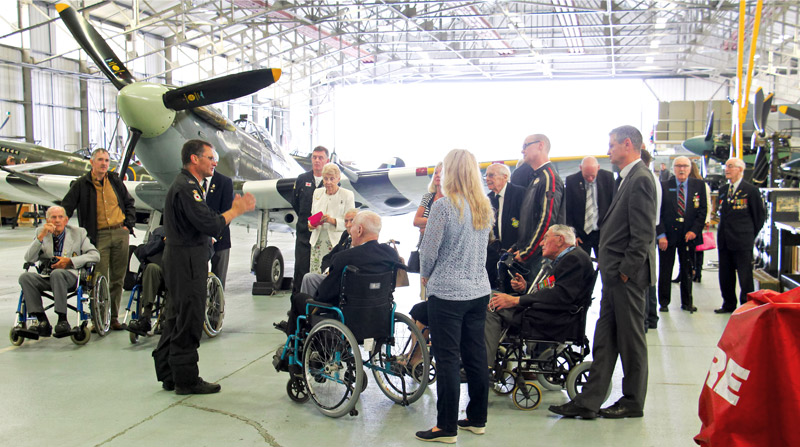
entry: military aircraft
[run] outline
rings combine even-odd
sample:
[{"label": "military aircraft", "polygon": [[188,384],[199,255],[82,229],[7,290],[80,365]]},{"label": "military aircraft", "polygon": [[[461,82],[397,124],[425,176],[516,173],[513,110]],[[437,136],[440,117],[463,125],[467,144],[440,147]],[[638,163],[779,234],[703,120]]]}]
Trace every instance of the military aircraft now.
[{"label": "military aircraft", "polygon": [[[234,74],[176,88],[144,82],[137,82],[95,29],[70,5],[60,3],[55,6],[64,23],[93,62],[118,90],[118,109],[131,134],[121,168],[125,173],[134,151],[154,181],[126,180],[127,187],[140,209],[151,211],[150,226],[158,225],[167,189],[181,168],[180,149],[187,139],[200,138],[210,142],[218,152],[220,172],[234,179],[234,190],[253,193],[256,198],[256,210],[245,217],[258,224],[257,242],[252,251],[252,269],[258,282],[270,283],[279,289],[284,276],[283,258],[278,247],[268,246],[267,237],[269,227],[294,228],[297,218],[291,206],[295,177],[303,171],[291,155],[274,142],[266,130],[250,122],[232,122],[209,105],[253,93],[277,81],[281,74],[279,69],[262,69]],[[340,164],[342,175],[341,186],[353,191],[357,206],[367,207],[383,215],[400,215],[415,211],[433,173],[434,167],[397,167],[367,171],[358,171]],[[6,197],[41,197],[37,203],[51,205],[58,202],[66,194],[73,176],[0,171],[0,194]],[[582,156],[552,159],[558,170],[566,174],[576,171]],[[513,170],[518,160],[504,161]],[[482,170],[491,163],[482,163]]]}]

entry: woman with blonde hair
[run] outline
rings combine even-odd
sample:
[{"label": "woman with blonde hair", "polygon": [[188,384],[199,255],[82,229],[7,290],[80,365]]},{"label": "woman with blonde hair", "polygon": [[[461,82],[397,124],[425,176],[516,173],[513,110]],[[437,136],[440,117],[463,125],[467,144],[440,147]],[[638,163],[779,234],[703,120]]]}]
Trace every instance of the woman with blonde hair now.
[{"label": "woman with blonde hair", "polygon": [[[413,225],[419,228],[420,236],[416,247],[418,251],[424,235],[425,228],[427,224],[431,208],[435,202],[444,196],[442,191],[441,180],[442,162],[439,162],[436,166],[430,182],[428,186],[428,193],[424,194],[421,200],[420,205],[413,220]],[[420,298],[426,300],[425,287],[421,283],[421,289]]]},{"label": "woman with blonde hair", "polygon": [[[473,154],[465,150],[456,149],[449,152],[443,161],[442,178],[443,198],[435,202],[429,216],[420,250],[420,273],[428,298],[428,316],[437,370],[437,423],[432,429],[415,433],[419,440],[452,443],[456,441],[458,427],[480,435],[485,431],[488,397],[488,369],[485,351],[484,332],[485,314],[491,290],[485,267],[486,248],[494,217],[490,201],[484,193],[479,167]],[[463,363],[467,378],[469,400],[466,419],[458,420],[460,386],[459,363]]]},{"label": "woman with blonde hair", "polygon": [[317,225],[307,224],[311,230],[310,242],[311,248],[309,273],[321,273],[320,268],[323,257],[329,253],[334,245],[336,245],[345,229],[345,221],[344,216],[346,211],[355,207],[354,196],[353,192],[340,187],[339,183],[341,174],[337,165],[333,163],[327,163],[322,170],[324,188],[318,188],[314,191],[311,209],[312,216],[320,212],[324,213]]}]

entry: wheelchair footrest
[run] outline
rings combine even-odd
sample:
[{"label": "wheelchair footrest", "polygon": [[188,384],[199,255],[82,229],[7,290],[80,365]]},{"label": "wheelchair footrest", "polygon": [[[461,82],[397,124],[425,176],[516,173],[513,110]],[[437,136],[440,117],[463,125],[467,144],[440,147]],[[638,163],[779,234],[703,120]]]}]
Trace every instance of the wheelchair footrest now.
[{"label": "wheelchair footrest", "polygon": [[81,328],[76,326],[77,327],[74,327],[69,331],[61,333],[53,332],[52,336],[56,338],[63,338],[80,334],[81,332]]},{"label": "wheelchair footrest", "polygon": [[38,331],[25,328],[14,328],[14,334],[21,337],[28,339],[38,340],[40,337]]}]

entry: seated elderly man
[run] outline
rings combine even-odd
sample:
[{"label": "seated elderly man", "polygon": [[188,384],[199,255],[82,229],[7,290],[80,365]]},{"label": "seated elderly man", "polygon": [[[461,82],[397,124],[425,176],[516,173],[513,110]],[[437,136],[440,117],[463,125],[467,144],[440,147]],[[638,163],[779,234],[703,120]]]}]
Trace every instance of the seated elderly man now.
[{"label": "seated elderly man", "polygon": [[352,237],[349,232],[352,226],[353,220],[360,210],[353,208],[345,212],[344,219],[345,230],[336,246],[328,254],[324,256],[321,262],[321,269],[322,273],[308,273],[303,276],[300,292],[314,296],[313,295],[328,273],[331,265],[333,256],[342,251],[350,248],[352,244]]},{"label": "seated elderly man", "polygon": [[511,284],[514,290],[521,292],[527,289],[527,293],[519,297],[497,292],[490,300],[485,325],[485,336],[488,364],[494,365],[496,352],[499,345],[503,327],[519,328],[522,323],[522,313],[528,307],[541,305],[549,310],[538,319],[534,313],[533,329],[537,332],[536,337],[544,339],[559,339],[579,320],[579,313],[573,313],[580,305],[591,298],[594,272],[591,260],[586,252],[575,247],[576,237],[573,229],[565,225],[553,225],[547,232],[542,243],[543,256],[552,261],[540,271],[535,282],[529,288],[521,275],[517,274]]},{"label": "seated elderly man", "polygon": [[352,239],[352,248],[340,252],[333,256],[329,274],[323,280],[313,294],[300,292],[291,297],[291,308],[288,313],[288,322],[279,322],[278,327],[286,327],[286,335],[295,333],[297,316],[305,314],[306,302],[311,299],[334,305],[338,305],[341,282],[341,274],[345,267],[349,265],[359,268],[364,273],[381,273],[392,269],[394,264],[400,262],[396,250],[386,244],[382,244],[377,242],[381,228],[381,217],[371,211],[361,211],[354,218],[350,231]]},{"label": "seated elderly man", "polygon": [[[165,288],[165,282],[162,264],[163,253],[165,246],[165,230],[163,226],[155,229],[150,236],[147,243],[137,247],[134,253],[139,261],[145,265],[142,275],[141,304],[141,312],[137,319],[133,321],[127,326],[127,330],[141,336],[146,336],[151,329],[151,319],[156,296],[159,290]],[[162,302],[162,309],[166,309],[166,302]]]},{"label": "seated elderly man", "polygon": [[78,269],[89,263],[100,262],[100,253],[90,242],[85,229],[68,225],[69,219],[61,206],[51,206],[46,213],[46,223],[38,230],[35,238],[24,256],[26,262],[40,262],[40,273],[24,272],[19,278],[28,314],[37,318],[38,323],[29,329],[38,332],[40,337],[49,337],[53,330],[44,311],[42,300],[42,291],[52,291],[58,320],[55,329],[55,337],[67,336],[71,328],[66,318],[68,293],[77,287]]}]

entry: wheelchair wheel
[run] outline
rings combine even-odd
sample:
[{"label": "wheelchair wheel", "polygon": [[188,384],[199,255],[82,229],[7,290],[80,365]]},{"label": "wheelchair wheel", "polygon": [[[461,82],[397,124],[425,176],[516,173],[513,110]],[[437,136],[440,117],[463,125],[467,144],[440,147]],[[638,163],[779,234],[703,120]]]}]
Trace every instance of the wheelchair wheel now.
[{"label": "wheelchair wheel", "polygon": [[221,332],[224,316],[224,308],[225,304],[224,293],[221,282],[217,276],[210,272],[207,281],[207,297],[203,328],[209,338],[214,338]]},{"label": "wheelchair wheel", "polygon": [[505,369],[504,369],[501,374],[500,378],[493,384],[492,390],[497,394],[502,395],[506,395],[510,393],[515,389],[517,381],[514,373]]},{"label": "wheelchair wheel", "polygon": [[80,330],[77,334],[69,336],[75,345],[84,345],[88,343],[91,337],[91,331],[88,326],[88,325],[84,324],[80,326]]},{"label": "wheelchair wheel", "polygon": [[[540,365],[545,367],[542,369],[550,370],[554,369],[557,373],[546,373],[538,375],[538,381],[545,389],[553,391],[559,391],[564,389],[567,376],[573,365],[573,361],[570,355],[567,351],[562,351],[552,362],[547,358],[540,357]],[[552,350],[544,351],[548,356],[552,356]]]},{"label": "wheelchair wheel", "polygon": [[[425,374],[423,362],[420,361],[413,366],[413,371],[412,373],[416,381],[421,382],[423,374]],[[427,373],[428,377],[428,385],[435,383],[437,377],[436,374],[436,369],[435,362],[431,358],[430,367]]]},{"label": "wheelchair wheel", "polygon": [[287,383],[287,393],[291,400],[295,402],[302,403],[306,403],[309,399],[309,394],[305,384],[302,378],[298,377],[292,376]]},{"label": "wheelchair wheel", "polygon": [[[588,380],[589,372],[592,362],[590,361],[585,361],[572,368],[566,379],[566,387],[568,395],[571,400],[574,400],[575,396],[580,393]],[[611,393],[612,386],[609,383],[609,387],[606,393],[604,400],[607,400]]]},{"label": "wheelchair wheel", "polygon": [[513,400],[516,407],[522,410],[533,410],[541,403],[541,390],[535,382],[531,381],[527,381],[518,384],[513,391]]},{"label": "wheelchair wheel", "polygon": [[93,325],[98,335],[102,337],[106,335],[110,329],[111,311],[111,303],[108,282],[107,278],[103,275],[97,275],[94,286],[91,291],[90,304],[90,309]]},{"label": "wheelchair wheel", "polygon": [[138,334],[131,332],[129,332],[129,337],[130,343],[135,344],[138,342],[139,336]]},{"label": "wheelchair wheel", "polygon": [[[421,397],[428,384],[429,374],[414,375],[413,370],[419,368],[427,373],[430,369],[430,355],[421,332],[414,322],[407,316],[399,313],[395,313],[394,320],[394,344],[389,344],[385,342],[377,343],[373,351],[374,355],[373,375],[381,391],[393,402],[405,405],[413,403]],[[416,348],[421,351],[421,360],[417,366],[408,364]],[[401,363],[400,359],[405,359],[405,364]]]},{"label": "wheelchair wheel", "polygon": [[364,375],[359,347],[354,335],[344,324],[337,320],[324,320],[313,327],[304,342],[303,363],[303,370],[308,393],[320,412],[330,417],[340,417],[353,411],[363,386]]},{"label": "wheelchair wheel", "polygon": [[17,346],[21,346],[25,340],[24,337],[20,336],[16,334],[15,329],[18,327],[12,327],[9,334],[10,342],[11,340],[12,345]]}]

